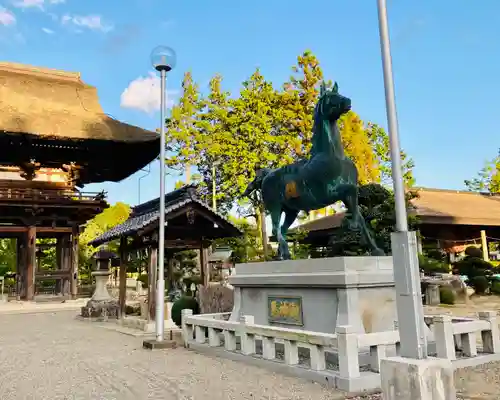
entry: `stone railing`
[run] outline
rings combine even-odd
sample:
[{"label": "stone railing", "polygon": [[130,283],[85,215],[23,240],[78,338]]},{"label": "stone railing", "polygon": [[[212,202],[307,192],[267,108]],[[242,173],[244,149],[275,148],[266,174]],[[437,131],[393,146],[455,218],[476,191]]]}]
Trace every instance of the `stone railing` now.
[{"label": "stone railing", "polygon": [[[438,316],[434,316],[432,322],[432,329],[436,345],[436,356],[439,358],[445,358],[453,361],[456,367],[482,364],[483,363],[500,359],[500,332],[498,324],[499,322],[496,312],[492,311],[478,312],[479,319],[465,319],[458,320],[448,315]],[[480,347],[478,347],[478,339],[480,338]]]},{"label": "stone railing", "polygon": [[254,324],[253,316],[243,316],[240,321],[227,321],[228,313],[220,314],[205,314],[193,316],[191,310],[183,310],[182,325],[183,340],[186,347],[190,347],[201,351],[208,350],[216,351],[218,355],[237,360],[245,360],[261,366],[265,363],[280,372],[290,373],[332,386],[347,391],[373,390],[380,387],[380,361],[383,357],[397,354],[399,343],[399,335],[397,331],[363,334],[358,334],[352,326],[338,326],[336,334],[331,334],[279,327]]},{"label": "stone railing", "polygon": [[[280,372],[302,377],[350,392],[380,389],[380,362],[383,358],[399,355],[400,339],[398,330],[360,334],[351,326],[339,326],[335,335],[331,334],[272,326],[254,324],[254,316],[244,315],[240,321],[228,321],[230,313],[192,315],[192,310],[182,310],[182,333],[185,346],[199,351],[212,352],[219,356],[267,367]],[[450,360],[455,368],[477,365],[500,360],[500,334],[496,312],[487,311],[479,313],[479,319],[453,317],[449,316],[425,316],[426,321],[432,333],[429,339],[429,349],[434,348],[429,355]],[[477,339],[480,332],[482,346],[477,347]]]}]

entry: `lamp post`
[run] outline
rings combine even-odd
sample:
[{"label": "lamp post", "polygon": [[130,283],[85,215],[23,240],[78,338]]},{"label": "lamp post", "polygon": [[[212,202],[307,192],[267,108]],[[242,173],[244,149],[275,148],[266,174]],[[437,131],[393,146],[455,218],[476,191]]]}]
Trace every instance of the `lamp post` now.
[{"label": "lamp post", "polygon": [[176,66],[176,54],[174,50],[168,47],[162,46],[158,46],[151,52],[151,61],[154,68],[160,72],[161,80],[161,100],[160,111],[161,119],[160,124],[161,128],[160,149],[160,193],[159,198],[160,202],[159,209],[159,224],[158,247],[158,274],[156,296],[156,311],[155,315],[156,329],[156,342],[162,342],[164,338],[164,299],[165,283],[164,279],[165,245],[165,153],[166,141],[165,136],[166,78],[166,74]]},{"label": "lamp post", "polygon": [[427,345],[420,284],[417,249],[417,241],[415,232],[408,232],[407,213],[406,209],[405,192],[402,170],[394,86],[387,14],[387,0],[378,0],[378,9],[379,31],[383,66],[386,106],[390,143],[392,173],[394,188],[396,219],[396,231],[392,235],[392,246],[397,311],[401,344],[401,356],[416,359],[423,359],[427,357]]}]

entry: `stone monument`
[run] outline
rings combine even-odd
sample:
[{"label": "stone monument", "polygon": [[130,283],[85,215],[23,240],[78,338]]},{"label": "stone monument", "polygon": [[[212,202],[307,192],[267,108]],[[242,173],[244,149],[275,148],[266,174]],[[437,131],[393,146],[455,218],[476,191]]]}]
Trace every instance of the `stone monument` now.
[{"label": "stone monument", "polygon": [[92,273],[96,281],[96,286],[92,298],[88,301],[86,305],[81,308],[81,316],[85,318],[91,318],[99,320],[115,319],[119,319],[119,304],[109,293],[107,287],[107,283],[111,274],[109,267],[111,259],[116,258],[115,254],[102,247],[93,257],[96,261],[97,268]]}]

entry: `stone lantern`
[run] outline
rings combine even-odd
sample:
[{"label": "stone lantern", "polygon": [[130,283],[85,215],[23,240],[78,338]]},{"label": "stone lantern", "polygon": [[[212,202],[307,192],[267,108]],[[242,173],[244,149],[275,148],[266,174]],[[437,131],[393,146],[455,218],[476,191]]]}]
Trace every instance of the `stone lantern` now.
[{"label": "stone lantern", "polygon": [[88,301],[86,306],[82,307],[81,312],[82,317],[87,318],[95,318],[99,320],[105,320],[109,318],[115,319],[119,319],[119,304],[109,293],[107,287],[107,283],[111,274],[109,267],[112,259],[117,257],[114,253],[110,252],[106,247],[102,246],[98,252],[94,254],[93,258],[96,260],[96,270],[91,273],[94,278],[95,276],[96,286],[92,298]]}]

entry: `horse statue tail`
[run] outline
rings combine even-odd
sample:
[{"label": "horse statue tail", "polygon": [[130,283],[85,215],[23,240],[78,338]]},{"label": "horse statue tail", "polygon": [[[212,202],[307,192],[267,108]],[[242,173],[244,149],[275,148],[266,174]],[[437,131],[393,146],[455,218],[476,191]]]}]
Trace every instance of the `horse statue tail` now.
[{"label": "horse statue tail", "polygon": [[248,197],[253,191],[257,190],[261,190],[262,186],[262,183],[264,179],[271,171],[271,169],[267,168],[262,168],[264,169],[259,169],[256,173],[256,175],[253,181],[249,183],[242,195],[242,197]]}]

